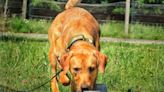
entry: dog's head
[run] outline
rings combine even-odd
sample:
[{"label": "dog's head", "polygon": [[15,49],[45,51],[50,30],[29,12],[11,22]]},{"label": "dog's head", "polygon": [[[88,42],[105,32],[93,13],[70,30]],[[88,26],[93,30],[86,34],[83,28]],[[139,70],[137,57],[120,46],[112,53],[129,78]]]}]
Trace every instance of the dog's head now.
[{"label": "dog's head", "polygon": [[73,79],[72,80],[73,86],[74,84],[74,89],[79,92],[81,92],[85,90],[89,90],[93,89],[96,81],[98,70],[102,73],[104,73],[106,64],[107,62],[107,56],[103,54],[98,51],[86,51],[82,52],[80,51],[72,52],[74,51],[67,53],[62,56],[61,61],[61,65],[65,73],[65,75],[68,70],[69,70],[71,74]]}]

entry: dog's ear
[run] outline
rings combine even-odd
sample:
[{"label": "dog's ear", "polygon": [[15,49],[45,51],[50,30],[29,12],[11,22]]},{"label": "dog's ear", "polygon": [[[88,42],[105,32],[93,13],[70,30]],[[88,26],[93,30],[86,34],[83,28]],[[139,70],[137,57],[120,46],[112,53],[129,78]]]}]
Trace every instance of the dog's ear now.
[{"label": "dog's ear", "polygon": [[103,73],[105,72],[105,68],[107,63],[107,56],[103,54],[98,51],[96,51],[96,55],[98,59],[99,67],[98,67],[100,72]]},{"label": "dog's ear", "polygon": [[72,55],[69,53],[65,53],[67,54],[62,55],[60,62],[61,66],[65,73],[69,70],[69,62]]}]

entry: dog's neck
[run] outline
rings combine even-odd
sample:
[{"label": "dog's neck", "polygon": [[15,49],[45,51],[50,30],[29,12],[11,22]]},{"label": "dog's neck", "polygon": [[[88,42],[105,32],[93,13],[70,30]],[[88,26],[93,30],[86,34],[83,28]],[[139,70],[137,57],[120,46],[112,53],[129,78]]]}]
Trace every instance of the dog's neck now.
[{"label": "dog's neck", "polygon": [[[67,48],[66,48],[69,52],[70,48],[72,48],[73,45],[76,44],[76,46],[75,47],[79,47],[80,46],[81,47],[82,46],[83,48],[84,42],[86,45],[89,45],[89,44],[95,47],[95,41],[94,40],[88,37],[88,38],[83,35],[79,35],[72,38],[68,43],[67,45]],[[77,45],[79,45],[77,46]],[[79,43],[80,42],[80,43]],[[77,43],[78,43],[78,44]],[[83,44],[82,44],[83,43]],[[90,47],[90,46],[89,47]]]},{"label": "dog's neck", "polygon": [[72,51],[72,50],[81,51],[82,49],[83,53],[86,49],[86,51],[90,51],[97,50],[95,46],[92,44],[88,42],[84,41],[78,41],[72,45],[69,50]]}]

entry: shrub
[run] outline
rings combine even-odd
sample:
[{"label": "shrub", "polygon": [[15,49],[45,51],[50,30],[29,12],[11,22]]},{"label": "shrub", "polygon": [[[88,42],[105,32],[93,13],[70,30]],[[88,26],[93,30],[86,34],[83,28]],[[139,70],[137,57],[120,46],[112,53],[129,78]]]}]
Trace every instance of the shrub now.
[{"label": "shrub", "polygon": [[9,23],[9,30],[12,30],[14,32],[23,32],[24,34],[24,32],[28,33],[30,31],[30,27],[25,23],[28,23],[24,21],[27,21],[20,18],[16,17],[13,18],[12,17]]},{"label": "shrub", "polygon": [[9,23],[9,30],[13,32],[29,33],[47,33],[48,29],[50,25],[50,21],[45,20],[41,19],[39,20],[33,19],[33,20],[31,19],[27,20],[29,19],[23,19],[18,17],[15,17],[11,18],[11,19]]},{"label": "shrub", "polygon": [[32,4],[31,2],[32,6],[37,6],[46,8],[44,7],[46,7],[59,12],[60,11],[62,10],[59,5],[58,6],[54,0],[32,0]]}]

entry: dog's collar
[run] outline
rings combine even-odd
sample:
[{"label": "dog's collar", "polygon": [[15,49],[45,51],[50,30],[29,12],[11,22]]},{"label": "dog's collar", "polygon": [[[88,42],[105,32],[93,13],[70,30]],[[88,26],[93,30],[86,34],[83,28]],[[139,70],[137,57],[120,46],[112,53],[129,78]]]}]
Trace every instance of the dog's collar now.
[{"label": "dog's collar", "polygon": [[83,35],[78,35],[74,37],[68,42],[67,49],[68,51],[74,43],[80,40],[85,41],[89,43],[94,45],[95,47],[95,43],[93,39],[86,37]]}]

